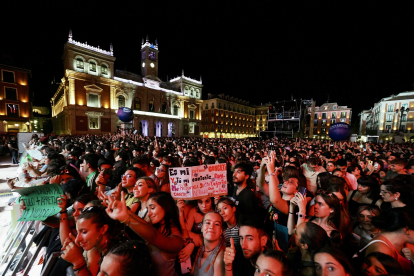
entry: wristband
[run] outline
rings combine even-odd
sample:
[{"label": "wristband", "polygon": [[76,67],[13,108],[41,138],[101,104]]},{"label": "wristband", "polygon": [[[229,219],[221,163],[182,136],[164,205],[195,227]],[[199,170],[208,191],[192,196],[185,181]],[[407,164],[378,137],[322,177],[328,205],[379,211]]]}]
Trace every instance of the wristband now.
[{"label": "wristband", "polygon": [[269,173],[269,176],[276,176],[276,173],[274,171],[273,173]]},{"label": "wristband", "polygon": [[60,214],[67,213],[67,210],[59,212]]}]

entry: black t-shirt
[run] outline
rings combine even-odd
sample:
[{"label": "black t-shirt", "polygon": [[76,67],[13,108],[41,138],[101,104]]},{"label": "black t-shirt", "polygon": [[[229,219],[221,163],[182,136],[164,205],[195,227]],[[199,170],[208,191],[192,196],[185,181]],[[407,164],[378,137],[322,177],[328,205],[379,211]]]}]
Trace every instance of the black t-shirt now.
[{"label": "black t-shirt", "polygon": [[17,141],[13,140],[11,140],[6,144],[9,144],[14,148],[9,150],[16,150],[18,147]]},{"label": "black t-shirt", "polygon": [[233,198],[235,198],[236,202],[237,209],[242,219],[246,219],[250,220],[252,219],[256,219],[259,214],[258,206],[256,198],[254,192],[252,191],[247,187],[246,187],[237,195],[236,196],[237,189],[234,189],[233,194]]}]

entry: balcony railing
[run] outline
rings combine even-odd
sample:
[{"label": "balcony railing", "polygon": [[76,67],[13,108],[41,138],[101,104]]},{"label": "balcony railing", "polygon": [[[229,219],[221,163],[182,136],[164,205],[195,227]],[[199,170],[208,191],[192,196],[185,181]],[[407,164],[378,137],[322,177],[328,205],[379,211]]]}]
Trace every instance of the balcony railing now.
[{"label": "balcony railing", "polygon": [[390,133],[390,130],[388,129],[386,129],[381,132],[385,133]]}]

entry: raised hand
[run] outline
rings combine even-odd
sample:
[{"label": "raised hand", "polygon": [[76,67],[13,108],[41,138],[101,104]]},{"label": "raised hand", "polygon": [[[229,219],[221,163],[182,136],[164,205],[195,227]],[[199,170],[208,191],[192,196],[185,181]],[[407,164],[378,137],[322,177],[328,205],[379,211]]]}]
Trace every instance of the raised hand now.
[{"label": "raised hand", "polygon": [[50,182],[48,183],[52,184],[56,184],[61,185],[61,176],[59,175],[55,175],[57,176],[54,176],[50,178]]},{"label": "raised hand", "polygon": [[304,196],[299,192],[297,192],[294,197],[296,205],[298,205],[300,213],[306,213],[307,200],[305,196]]},{"label": "raised hand", "polygon": [[185,262],[191,255],[193,251],[195,246],[194,243],[189,243],[180,251],[178,255],[179,259],[179,262]]},{"label": "raised hand", "polygon": [[61,210],[62,212],[66,211],[67,200],[67,196],[65,195],[61,195],[59,199],[57,200],[58,204],[58,207],[62,209]]},{"label": "raised hand", "polygon": [[235,258],[236,252],[236,251],[233,238],[230,238],[231,247],[226,247],[224,255],[224,262],[226,267],[232,267],[233,262]]},{"label": "raised hand", "polygon": [[82,250],[81,247],[76,244],[76,238],[72,235],[74,234],[70,233],[68,238],[65,241],[62,248],[62,253],[61,258],[71,263],[76,267],[78,267],[82,266],[82,264],[86,262],[82,254]]},{"label": "raised hand", "polygon": [[108,200],[108,207],[106,208],[106,212],[110,218],[115,219],[113,220],[125,221],[129,218],[128,209],[126,205],[125,200],[124,192],[122,190],[121,195],[121,200],[116,199],[111,196],[107,198]]}]

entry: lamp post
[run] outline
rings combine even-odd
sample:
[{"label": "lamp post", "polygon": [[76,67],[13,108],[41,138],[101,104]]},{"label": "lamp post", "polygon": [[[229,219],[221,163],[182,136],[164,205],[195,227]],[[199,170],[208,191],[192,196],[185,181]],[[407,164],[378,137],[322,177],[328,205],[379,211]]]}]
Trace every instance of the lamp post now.
[{"label": "lamp post", "polygon": [[410,108],[401,107],[400,111],[399,109],[396,109],[396,114],[400,113],[400,123],[398,128],[395,134],[399,134],[399,131],[401,127],[402,117],[404,114],[404,112],[407,112],[408,115],[409,109]]}]

